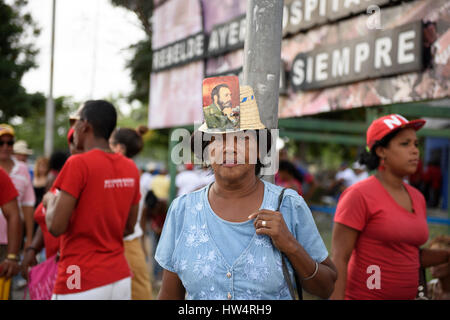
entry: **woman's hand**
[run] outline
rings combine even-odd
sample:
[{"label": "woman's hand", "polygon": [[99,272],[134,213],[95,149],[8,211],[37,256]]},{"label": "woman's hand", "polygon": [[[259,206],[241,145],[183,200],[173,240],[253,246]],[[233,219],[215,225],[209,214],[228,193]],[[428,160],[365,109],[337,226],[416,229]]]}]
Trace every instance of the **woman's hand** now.
[{"label": "woman's hand", "polygon": [[262,234],[270,236],[275,247],[282,252],[286,253],[290,251],[295,250],[296,239],[291,233],[287,226],[281,213],[277,211],[265,210],[260,210],[247,217],[250,219],[255,219],[254,224],[257,234],[260,235]]},{"label": "woman's hand", "polygon": [[257,234],[264,234],[270,236],[273,244],[277,249],[285,254],[289,260],[300,280],[302,284],[303,289],[312,294],[325,299],[329,298],[334,289],[334,284],[337,277],[336,268],[331,260],[327,258],[318,265],[311,257],[291,233],[287,226],[281,213],[277,211],[265,210],[260,210],[250,215],[249,219],[255,219],[254,224]]},{"label": "woman's hand", "polygon": [[19,270],[20,270],[19,266],[19,262],[14,260],[5,259],[1,264],[0,262],[0,277],[10,278],[18,274]]},{"label": "woman's hand", "polygon": [[21,273],[24,279],[25,278],[28,282],[28,277],[29,269],[33,266],[37,265],[38,263],[36,257],[36,251],[32,249],[30,249],[25,251],[24,258],[21,265]]},{"label": "woman's hand", "polygon": [[51,200],[52,202],[56,196],[55,194],[50,191],[47,191],[43,197],[42,201],[43,205],[44,208],[47,209],[48,204]]}]

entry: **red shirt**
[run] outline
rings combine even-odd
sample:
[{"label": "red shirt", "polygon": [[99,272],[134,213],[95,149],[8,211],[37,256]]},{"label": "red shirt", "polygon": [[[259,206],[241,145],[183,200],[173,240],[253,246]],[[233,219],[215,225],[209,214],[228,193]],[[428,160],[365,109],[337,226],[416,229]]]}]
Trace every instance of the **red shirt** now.
[{"label": "red shirt", "polygon": [[[18,197],[19,195],[11,179],[4,169],[0,167],[0,206],[2,206],[5,204]],[[0,210],[0,214],[2,214],[1,212]]]},{"label": "red shirt", "polygon": [[[360,233],[348,264],[345,299],[390,299],[412,299],[416,297],[418,285],[419,255],[419,247],[428,240],[428,228],[426,220],[426,204],[423,195],[416,189],[404,183],[412,201],[414,213],[409,212],[398,204],[386,190],[374,175],[347,188],[341,196],[338,204],[334,221],[360,231]],[[374,287],[374,277],[376,273],[371,265],[379,267],[380,288]]]},{"label": "red shirt", "polygon": [[[60,237],[55,237],[48,231],[45,220],[45,212],[42,201],[36,209],[34,213],[34,219],[41,229],[43,235],[44,241],[45,251],[47,259],[52,256],[57,254],[60,244]],[[55,188],[52,188],[51,191],[54,192]]]},{"label": "red shirt", "polygon": [[[110,284],[130,276],[130,270],[124,254],[123,239],[123,234],[131,206],[139,203],[140,196],[139,187],[139,172],[133,161],[119,154],[107,153],[97,149],[85,153],[71,156],[66,163],[54,183],[54,187],[70,194],[77,199],[77,205],[72,213],[67,231],[61,237],[60,259],[58,266],[58,274],[54,290],[54,294],[64,294],[75,293]],[[76,281],[74,270],[79,270],[81,288],[73,288]]]}]

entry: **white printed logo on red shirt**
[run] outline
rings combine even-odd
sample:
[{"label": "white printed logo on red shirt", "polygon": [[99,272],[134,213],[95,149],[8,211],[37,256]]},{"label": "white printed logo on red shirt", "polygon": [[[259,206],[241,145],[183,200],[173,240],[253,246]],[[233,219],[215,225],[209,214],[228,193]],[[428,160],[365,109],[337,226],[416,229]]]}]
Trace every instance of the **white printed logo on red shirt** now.
[{"label": "white printed logo on red shirt", "polygon": [[131,188],[135,186],[135,179],[131,178],[122,178],[118,179],[109,179],[104,181],[104,187],[105,189],[116,188]]}]

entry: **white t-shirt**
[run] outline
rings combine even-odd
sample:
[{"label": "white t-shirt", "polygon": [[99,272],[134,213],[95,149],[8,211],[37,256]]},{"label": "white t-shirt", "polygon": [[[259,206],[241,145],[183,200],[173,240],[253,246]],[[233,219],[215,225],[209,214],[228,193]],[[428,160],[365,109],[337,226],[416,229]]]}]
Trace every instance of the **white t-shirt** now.
[{"label": "white t-shirt", "polygon": [[129,241],[133,240],[142,236],[143,235],[143,231],[140,224],[143,212],[144,204],[145,197],[150,188],[151,182],[153,177],[150,173],[146,172],[141,175],[140,182],[140,188],[141,198],[139,202],[139,205],[137,221],[133,233],[124,238],[124,240]]},{"label": "white t-shirt", "polygon": [[336,180],[343,180],[343,183],[345,187],[349,187],[353,182],[355,180],[355,176],[356,176],[354,172],[351,168],[346,168],[345,170],[341,171],[338,172],[335,177]]},{"label": "white t-shirt", "polygon": [[178,190],[176,195],[179,196],[189,193],[198,189],[204,186],[205,184],[199,172],[195,170],[186,170],[179,173],[176,177],[175,183]]},{"label": "white t-shirt", "polygon": [[354,178],[351,184],[352,185],[369,177],[369,175],[367,171],[365,171],[361,172],[358,176],[355,172]]}]

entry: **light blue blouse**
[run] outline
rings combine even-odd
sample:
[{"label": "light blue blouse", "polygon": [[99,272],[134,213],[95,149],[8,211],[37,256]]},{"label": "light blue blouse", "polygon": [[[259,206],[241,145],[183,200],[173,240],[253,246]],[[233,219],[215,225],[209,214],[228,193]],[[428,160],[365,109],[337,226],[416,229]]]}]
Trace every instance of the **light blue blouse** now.
[{"label": "light blue blouse", "polygon": [[[195,192],[176,198],[170,206],[156,252],[155,258],[163,268],[177,274],[185,287],[188,299],[227,300],[292,299],[283,276],[280,252],[272,245],[270,237],[256,234],[252,221],[237,223],[226,221],[218,217],[212,210],[207,195],[211,184]],[[319,263],[327,258],[328,252],[318,231],[311,213],[304,200],[293,190],[287,189],[284,195],[282,205],[280,210],[290,231],[312,258]],[[265,186],[261,209],[276,210],[278,203],[278,198],[282,188],[273,184],[263,181]],[[288,264],[291,279],[293,279],[293,268]]]}]

